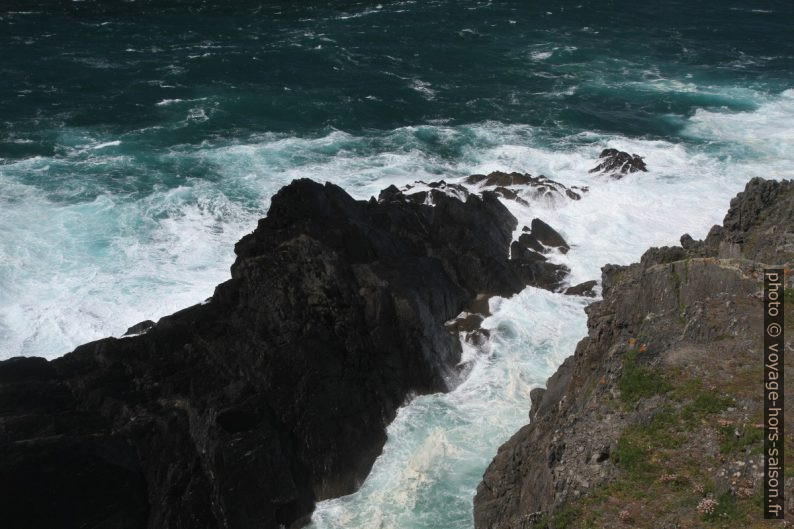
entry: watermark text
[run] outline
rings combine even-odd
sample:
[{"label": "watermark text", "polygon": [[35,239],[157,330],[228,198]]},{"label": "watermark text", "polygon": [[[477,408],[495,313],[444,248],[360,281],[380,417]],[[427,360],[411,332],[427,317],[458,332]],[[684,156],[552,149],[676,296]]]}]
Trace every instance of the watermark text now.
[{"label": "watermark text", "polygon": [[783,489],[784,475],[784,361],[784,269],[765,269],[764,274],[764,335],[763,339],[764,353],[764,425],[765,429],[764,446],[764,518],[769,519],[782,519],[784,515],[784,493]]}]

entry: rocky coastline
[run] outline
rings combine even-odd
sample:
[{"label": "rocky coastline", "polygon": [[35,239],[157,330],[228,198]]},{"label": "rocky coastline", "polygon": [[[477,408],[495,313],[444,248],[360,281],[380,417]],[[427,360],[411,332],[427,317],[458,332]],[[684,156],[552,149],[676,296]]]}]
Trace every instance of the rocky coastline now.
[{"label": "rocky coastline", "polygon": [[[550,289],[560,288],[568,269],[547,261],[539,242],[554,231],[533,229],[535,250],[512,240],[518,222],[488,185],[478,193],[441,182],[383,190],[377,200],[356,201],[337,186],[299,179],[280,190],[254,232],[237,242],[230,280],[218,286],[210,299],[154,322],[148,321],[133,326],[124,337],[93,341],[52,362],[39,358],[13,358],[0,363],[0,502],[5,520],[17,520],[25,527],[102,527],[145,528],[186,527],[271,528],[300,526],[308,520],[316,501],[351,493],[362,483],[386,441],[385,429],[401,406],[414,395],[449,390],[464,376],[459,331],[479,340],[477,317],[489,295],[510,296],[529,284]],[[518,194],[507,181],[498,185],[502,192]]]},{"label": "rocky coastline", "polygon": [[[505,443],[487,468],[474,500],[474,517],[476,529],[550,529],[588,527],[674,528],[712,526],[725,527],[778,527],[777,522],[763,520],[761,505],[762,449],[762,274],[764,268],[794,268],[794,182],[755,179],[732,201],[722,226],[714,226],[702,242],[684,234],[680,246],[649,249],[638,263],[627,266],[606,265],[602,270],[603,299],[587,307],[589,333],[542,388],[532,391],[529,423]],[[786,276],[787,336],[792,336],[794,275]],[[787,512],[794,515],[794,477],[786,474]],[[786,420],[794,420],[791,410],[786,410]],[[786,368],[794,364],[788,354]],[[794,464],[789,451],[787,465]]]},{"label": "rocky coastline", "polygon": [[[14,358],[0,362],[0,498],[5,520],[24,521],[20,527],[161,528],[165,527],[284,528],[307,524],[316,502],[348,494],[360,487],[386,442],[386,427],[412,396],[453,389],[467,374],[460,339],[480,346],[489,336],[481,326],[491,296],[509,297],[529,285],[570,295],[595,296],[597,281],[568,285],[568,269],[548,257],[576,250],[542,218],[522,227],[501,201],[580,200],[588,188],[569,188],[543,176],[498,172],[467,177],[463,184],[435,182],[390,187],[368,201],[355,200],[338,186],[299,179],[279,191],[255,230],[237,243],[230,277],[206,301],[160,319],[136,324],[122,337],[91,342],[58,359]],[[601,280],[603,299],[588,306],[589,334],[542,389],[533,390],[529,423],[502,446],[484,476],[473,503],[476,529],[590,527],[595,515],[602,526],[673,527],[693,511],[667,506],[660,525],[639,523],[642,501],[627,494],[636,480],[663,479],[706,489],[699,496],[747,501],[758,489],[758,461],[752,427],[758,415],[758,400],[736,385],[756,373],[748,360],[757,344],[758,273],[765,265],[794,266],[794,184],[754,179],[732,203],[722,227],[715,226],[703,242],[684,235],[680,247],[650,249],[639,263],[626,267],[606,265]],[[721,432],[702,445],[703,457],[716,457],[706,476],[689,475],[673,454],[692,450],[687,434],[666,423],[679,444],[672,453],[639,452],[667,463],[634,468],[625,449],[660,417],[683,412],[706,393],[718,393],[721,405],[691,420],[730,426],[745,443],[728,457],[719,451]],[[594,171],[615,178],[647,169],[639,156],[605,149]],[[706,365],[724,375],[706,388],[698,384]],[[693,381],[685,392],[680,381]]]}]

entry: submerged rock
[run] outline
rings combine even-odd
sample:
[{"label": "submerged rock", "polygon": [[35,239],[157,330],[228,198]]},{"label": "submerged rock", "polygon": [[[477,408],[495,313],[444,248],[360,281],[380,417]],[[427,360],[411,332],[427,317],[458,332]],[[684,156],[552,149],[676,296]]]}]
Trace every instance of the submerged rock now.
[{"label": "submerged rock", "polygon": [[356,201],[337,186],[298,179],[274,195],[267,217],[236,244],[230,280],[217,286],[211,299],[158,320],[133,326],[128,337],[95,341],[51,362],[34,357],[0,362],[0,504],[6,524],[33,528],[72,527],[166,528],[170,527],[278,528],[306,522],[316,501],[351,493],[363,481],[386,440],[385,427],[410,395],[447,390],[456,383],[461,350],[459,335],[446,329],[444,323],[491,295],[509,296],[521,290],[530,279],[521,260],[508,258],[516,220],[491,190],[477,195],[447,184],[427,185],[421,198],[389,187],[376,200]]},{"label": "submerged rock", "polygon": [[599,157],[600,163],[588,172],[593,173],[599,172],[610,175],[617,180],[629,173],[640,171],[647,172],[647,167],[642,157],[635,154],[631,154],[615,149],[609,148],[602,151]]}]

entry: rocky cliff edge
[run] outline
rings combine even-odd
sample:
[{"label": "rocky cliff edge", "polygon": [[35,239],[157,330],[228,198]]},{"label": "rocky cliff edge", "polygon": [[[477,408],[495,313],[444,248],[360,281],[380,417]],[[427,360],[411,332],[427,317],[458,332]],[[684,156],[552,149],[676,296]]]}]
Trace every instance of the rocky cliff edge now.
[{"label": "rocky cliff edge", "polygon": [[[703,242],[684,235],[680,246],[650,249],[636,265],[603,267],[603,299],[587,307],[589,333],[548,382],[546,389],[533,390],[529,423],[502,446],[485,473],[473,503],[476,529],[589,528],[780,527],[780,522],[762,520],[762,415],[763,411],[762,294],[764,267],[794,267],[794,182],[767,181],[756,178],[732,201],[722,226],[715,226]],[[794,329],[793,276],[786,278],[786,366],[791,370]],[[785,482],[788,515],[794,514],[794,478],[789,470]],[[794,468],[794,440],[790,428],[787,437],[787,467]],[[794,424],[790,406],[786,412],[787,424]]]}]

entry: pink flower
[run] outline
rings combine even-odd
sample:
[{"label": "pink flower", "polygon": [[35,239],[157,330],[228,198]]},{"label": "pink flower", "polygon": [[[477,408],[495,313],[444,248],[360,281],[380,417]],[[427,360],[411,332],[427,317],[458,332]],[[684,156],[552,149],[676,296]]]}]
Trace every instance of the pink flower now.
[{"label": "pink flower", "polygon": [[716,500],[710,498],[706,498],[701,500],[696,508],[697,512],[701,515],[708,515],[713,514],[718,504]]}]

